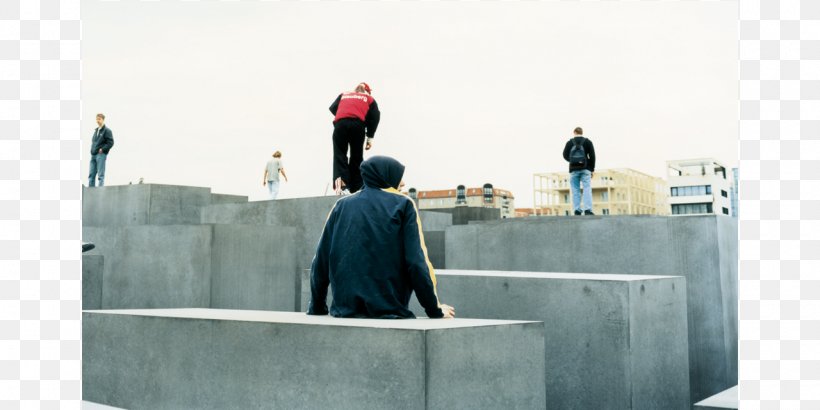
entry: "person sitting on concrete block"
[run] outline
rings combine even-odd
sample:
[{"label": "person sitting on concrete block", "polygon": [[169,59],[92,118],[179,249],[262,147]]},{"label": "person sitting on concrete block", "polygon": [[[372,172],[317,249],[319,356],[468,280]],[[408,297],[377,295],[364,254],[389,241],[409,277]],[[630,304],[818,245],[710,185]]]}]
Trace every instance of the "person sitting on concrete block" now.
[{"label": "person sitting on concrete block", "polygon": [[[453,307],[438,302],[434,269],[428,258],[417,209],[413,201],[399,191],[404,184],[402,179],[405,167],[395,159],[385,156],[374,156],[361,164],[364,189],[352,195],[343,197],[336,202],[328,217],[311,266],[311,297],[307,315],[330,315],[338,317],[375,318],[395,319],[416,317],[408,307],[411,295],[414,291],[429,318],[453,318],[455,313]],[[326,302],[329,284],[333,299],[329,312]]]}]

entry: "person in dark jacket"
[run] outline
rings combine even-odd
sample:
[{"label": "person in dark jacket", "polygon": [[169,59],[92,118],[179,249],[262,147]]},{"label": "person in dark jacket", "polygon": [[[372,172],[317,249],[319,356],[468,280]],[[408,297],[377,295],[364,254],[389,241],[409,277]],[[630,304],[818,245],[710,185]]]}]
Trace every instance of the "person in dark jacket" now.
[{"label": "person in dark jacket", "polygon": [[101,113],[96,115],[96,120],[98,127],[95,131],[92,138],[91,149],[90,171],[89,176],[89,187],[95,187],[95,176],[98,180],[99,187],[104,186],[104,179],[106,162],[107,156],[114,144],[113,133],[104,123],[105,119],[105,115]]},{"label": "person in dark jacket", "polygon": [[[411,294],[414,293],[429,318],[454,318],[454,308],[439,302],[436,290],[436,279],[433,267],[428,259],[419,217],[413,201],[399,191],[405,167],[396,160],[385,156],[374,156],[361,164],[364,186],[358,193],[340,198],[329,214],[311,266],[311,299],[307,313],[311,315],[330,315],[338,317],[375,318],[415,318],[413,312],[408,309]],[[331,289],[333,299],[329,310],[326,304],[328,285]]]},{"label": "person in dark jacket", "polygon": [[[563,158],[569,162],[570,184],[574,214],[577,215],[595,215],[592,211],[592,198],[591,179],[594,172],[596,158],[594,148],[592,141],[583,136],[583,131],[581,127],[574,128],[574,137],[567,141],[563,153]],[[579,149],[583,149],[583,160],[580,162],[570,158],[573,153],[573,148],[580,153]],[[581,205],[581,198],[580,185],[583,184],[583,208]]]},{"label": "person in dark jacket", "polygon": [[[363,159],[363,150],[369,150],[380,120],[380,113],[378,105],[371,95],[371,87],[366,83],[362,82],[357,85],[353,92],[346,92],[339,95],[329,108],[334,117],[333,145],[334,149],[333,170],[333,183],[337,195],[342,194],[354,193],[362,187],[362,180],[359,167]],[[350,154],[349,160],[347,154],[349,148]]]}]

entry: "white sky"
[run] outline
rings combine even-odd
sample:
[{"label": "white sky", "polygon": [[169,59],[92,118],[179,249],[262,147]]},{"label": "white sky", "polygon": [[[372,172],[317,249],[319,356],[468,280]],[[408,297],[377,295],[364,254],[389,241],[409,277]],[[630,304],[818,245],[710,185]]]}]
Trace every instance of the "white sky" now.
[{"label": "white sky", "polygon": [[214,192],[247,195],[254,201],[267,197],[261,182],[265,163],[275,149],[281,150],[290,182],[281,184],[280,198],[323,195],[332,175],[332,117],[327,108],[338,94],[368,81],[383,114],[372,149],[364,155],[391,155],[406,165],[405,182],[420,190],[453,188],[461,183],[473,188],[489,182],[516,195],[516,207],[532,207],[532,174],[567,170],[561,152],[574,127],[581,125],[596,147],[598,169],[627,167],[664,178],[666,160],[714,157],[730,167],[737,166],[737,3],[733,1],[629,2],[311,2],[207,1],[111,2],[84,0],[82,4],[83,40],[83,175],[87,175],[89,146],[97,112],[105,112],[116,141],[107,164],[106,184],[119,185],[144,177],[146,182],[211,187]]}]

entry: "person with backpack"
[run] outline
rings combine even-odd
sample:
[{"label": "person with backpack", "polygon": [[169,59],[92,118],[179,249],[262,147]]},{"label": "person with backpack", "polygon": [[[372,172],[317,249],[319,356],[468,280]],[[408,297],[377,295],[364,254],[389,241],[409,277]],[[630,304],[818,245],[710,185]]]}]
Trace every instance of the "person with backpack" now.
[{"label": "person with backpack", "polygon": [[[574,128],[574,137],[567,141],[563,153],[563,158],[569,162],[570,184],[574,215],[595,215],[592,211],[592,199],[591,180],[595,167],[596,160],[593,143],[587,138],[583,137],[583,131],[581,127]],[[580,185],[583,184],[583,206],[581,206],[581,198]]]}]

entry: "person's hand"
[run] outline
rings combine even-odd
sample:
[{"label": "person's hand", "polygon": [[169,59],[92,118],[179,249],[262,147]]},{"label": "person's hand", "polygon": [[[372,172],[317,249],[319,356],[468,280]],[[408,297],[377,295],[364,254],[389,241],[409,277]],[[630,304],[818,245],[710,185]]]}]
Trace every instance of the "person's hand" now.
[{"label": "person's hand", "polygon": [[451,319],[455,317],[455,311],[453,307],[445,304],[441,304],[440,307],[444,315],[443,318],[446,319]]},{"label": "person's hand", "polygon": [[365,150],[367,150],[371,149],[372,145],[372,138],[367,138],[365,146]]},{"label": "person's hand", "polygon": [[98,152],[99,154],[103,154],[103,150],[100,148]]}]

